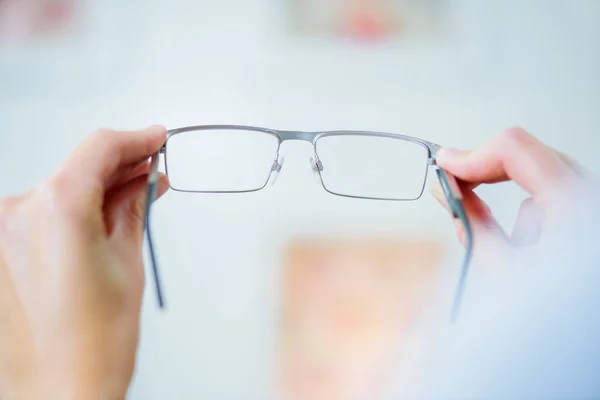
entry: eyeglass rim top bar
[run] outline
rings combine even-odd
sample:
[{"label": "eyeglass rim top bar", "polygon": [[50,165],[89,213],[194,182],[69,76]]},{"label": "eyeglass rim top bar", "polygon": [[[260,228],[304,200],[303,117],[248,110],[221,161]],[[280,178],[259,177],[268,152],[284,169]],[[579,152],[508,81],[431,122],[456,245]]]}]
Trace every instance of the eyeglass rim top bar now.
[{"label": "eyeglass rim top bar", "polygon": [[[278,130],[253,126],[237,125],[198,125],[184,127],[168,130],[167,137],[167,141],[171,137],[184,132],[207,130],[242,130],[259,132],[271,134],[277,137],[280,143],[291,140],[295,140],[311,142],[314,145],[319,138],[327,136],[344,135],[358,135],[365,136],[384,137],[403,140],[423,145],[429,150],[430,165],[435,165],[435,155],[442,145],[411,136],[395,133],[375,131],[351,130],[319,131],[300,131]],[[162,150],[164,151],[166,143]]]}]

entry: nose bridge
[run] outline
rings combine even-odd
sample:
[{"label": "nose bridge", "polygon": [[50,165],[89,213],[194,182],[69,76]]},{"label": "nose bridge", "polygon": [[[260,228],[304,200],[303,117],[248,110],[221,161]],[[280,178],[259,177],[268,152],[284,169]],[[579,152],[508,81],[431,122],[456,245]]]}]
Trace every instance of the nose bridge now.
[{"label": "nose bridge", "polygon": [[303,141],[311,143],[313,142],[315,138],[319,133],[317,132],[290,131],[277,131],[280,137],[282,142],[295,140],[299,141]]},{"label": "nose bridge", "polygon": [[[287,141],[292,142],[294,141],[308,143],[313,149],[313,144],[316,137],[321,133],[317,132],[289,131],[277,131],[277,135],[278,134],[282,143]],[[316,163],[316,157],[310,157],[310,166],[314,173],[318,175],[320,170],[315,169],[319,167]],[[283,158],[280,162],[278,159],[275,163],[277,167],[276,172],[277,174],[281,170],[283,163]]]}]

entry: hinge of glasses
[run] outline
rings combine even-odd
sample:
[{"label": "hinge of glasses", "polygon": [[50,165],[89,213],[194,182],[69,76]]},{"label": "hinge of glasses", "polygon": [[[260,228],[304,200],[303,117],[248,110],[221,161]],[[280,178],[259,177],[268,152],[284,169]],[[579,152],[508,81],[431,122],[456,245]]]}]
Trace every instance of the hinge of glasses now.
[{"label": "hinge of glasses", "polygon": [[164,145],[160,148],[159,153],[160,154],[165,154],[166,150],[166,146]]},{"label": "hinge of glasses", "polygon": [[429,159],[428,163],[430,166],[434,166],[438,165],[436,163],[436,159],[434,155],[432,155]]},{"label": "hinge of glasses", "polygon": [[432,148],[429,160],[429,165],[431,166],[435,166],[437,165],[436,160],[436,156],[437,152],[441,149],[442,146],[436,144],[432,144]]}]

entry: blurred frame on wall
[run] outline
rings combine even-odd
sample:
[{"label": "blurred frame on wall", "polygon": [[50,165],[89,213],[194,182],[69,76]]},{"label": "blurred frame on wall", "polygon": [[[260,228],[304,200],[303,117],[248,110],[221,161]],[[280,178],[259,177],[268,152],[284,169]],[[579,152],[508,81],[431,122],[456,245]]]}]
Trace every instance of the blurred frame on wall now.
[{"label": "blurred frame on wall", "polygon": [[61,39],[68,35],[73,34],[81,16],[79,12],[81,2],[77,0],[0,0],[0,42],[5,43],[27,43],[33,41],[51,39]]},{"label": "blurred frame on wall", "polygon": [[[147,31],[146,14],[147,4],[142,0],[0,0],[0,75],[6,79],[0,97],[15,99],[40,99],[46,96],[57,98],[63,95],[80,100],[106,96],[121,89],[131,76],[136,63],[140,61],[143,49],[142,40]],[[135,21],[135,29],[131,29],[131,21]]]},{"label": "blurred frame on wall", "polygon": [[401,238],[338,239],[324,240],[311,239],[291,241],[284,254],[281,310],[281,324],[278,347],[278,362],[280,398],[288,400],[331,400],[376,399],[389,372],[390,364],[395,362],[393,354],[402,351],[403,343],[410,340],[411,330],[416,327],[427,306],[434,301],[438,273],[443,262],[444,252],[441,243],[432,238]]},{"label": "blurred frame on wall", "polygon": [[438,34],[443,28],[445,21],[444,13],[446,0],[287,0],[288,10],[291,31],[298,36],[324,36],[347,37],[355,39],[376,39],[427,36]]}]

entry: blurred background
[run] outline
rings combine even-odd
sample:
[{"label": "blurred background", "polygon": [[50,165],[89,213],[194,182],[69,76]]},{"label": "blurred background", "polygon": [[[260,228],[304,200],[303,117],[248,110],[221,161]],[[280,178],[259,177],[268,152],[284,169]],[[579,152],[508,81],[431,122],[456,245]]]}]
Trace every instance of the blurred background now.
[{"label": "blurred background", "polygon": [[[356,129],[402,133],[458,148],[476,147],[512,125],[522,126],[550,145],[569,153],[594,170],[600,170],[597,150],[600,146],[600,3],[596,0],[319,0],[199,0],[195,1],[115,0],[0,0],[0,167],[3,171],[0,196],[22,192],[48,176],[86,135],[97,128],[138,129],[157,122],[170,128],[203,124],[241,124],[292,130]],[[389,369],[408,380],[427,345],[420,341],[418,317],[429,304],[440,309],[426,323],[446,323],[462,255],[451,220],[427,192],[420,201],[401,203],[354,200],[331,196],[314,180],[308,160],[312,150],[303,143],[285,143],[282,152],[286,161],[276,185],[256,194],[226,196],[170,193],[154,207],[153,224],[166,293],[167,311],[158,312],[150,285],[146,295],[139,363],[130,399],[261,399],[268,398],[345,400],[360,396],[375,399]],[[503,226],[510,231],[524,193],[512,184],[479,189]],[[318,297],[329,290],[317,274],[306,273],[308,266],[328,269],[328,282],[362,281],[360,293]],[[393,279],[363,278],[377,267],[399,271]],[[475,268],[468,285],[476,285],[483,270]]]}]

